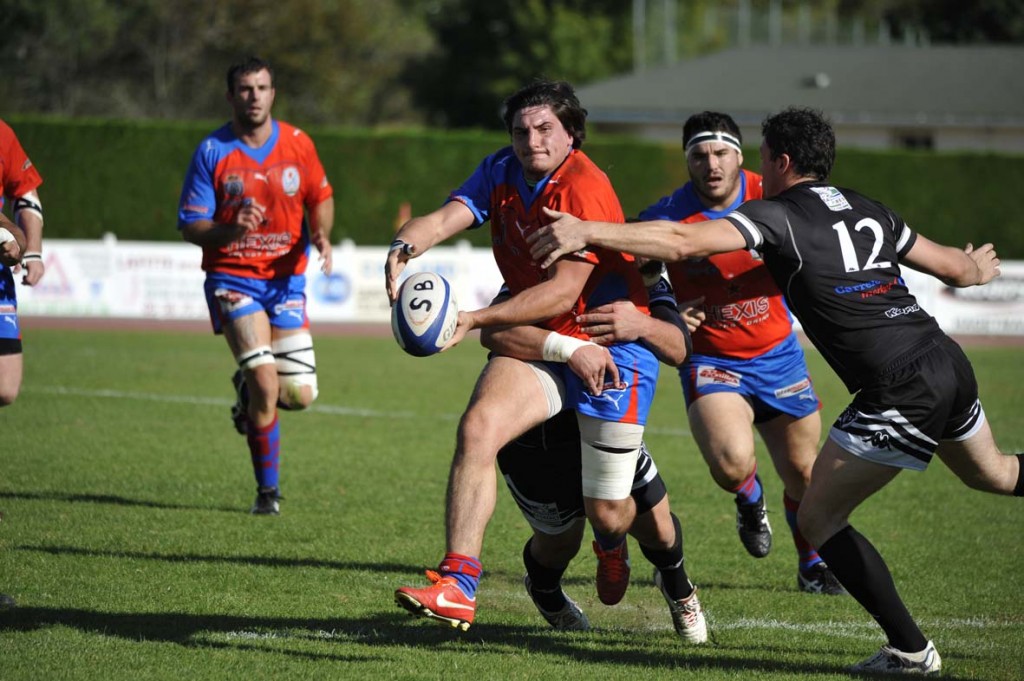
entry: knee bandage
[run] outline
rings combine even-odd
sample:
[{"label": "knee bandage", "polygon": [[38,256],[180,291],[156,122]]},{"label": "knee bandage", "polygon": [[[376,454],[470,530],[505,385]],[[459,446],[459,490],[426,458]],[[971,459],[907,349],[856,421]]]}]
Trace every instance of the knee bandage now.
[{"label": "knee bandage", "polygon": [[260,346],[251,350],[245,352],[236,357],[239,368],[244,371],[248,370],[252,370],[261,365],[274,363],[274,355],[270,346]]},{"label": "knee bandage", "polygon": [[310,390],[311,401],[316,399],[318,392],[315,358],[312,339],[308,332],[284,337],[274,341],[272,345],[274,362],[276,362],[280,388],[279,400],[285,408],[304,408],[301,398],[302,388],[308,386]]},{"label": "knee bandage", "polygon": [[641,425],[604,421],[580,414],[578,418],[581,436],[582,472],[582,489],[584,497],[609,500],[621,500],[630,497],[644,430]]}]

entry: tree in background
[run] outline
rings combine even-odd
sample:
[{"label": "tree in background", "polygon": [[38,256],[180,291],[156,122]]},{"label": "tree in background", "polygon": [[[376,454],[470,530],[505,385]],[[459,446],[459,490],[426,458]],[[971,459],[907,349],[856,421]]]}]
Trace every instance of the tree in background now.
[{"label": "tree in background", "polygon": [[176,0],[0,0],[0,63],[4,64],[0,95],[6,112],[40,112],[71,116],[184,119],[222,117],[226,67],[252,53],[271,60],[284,90],[277,103],[280,115],[300,123],[373,124],[416,117],[407,89],[401,87],[399,75],[405,63],[430,50],[433,40],[419,14],[407,10],[412,0],[229,0]]},{"label": "tree in background", "polygon": [[579,84],[628,70],[631,56],[628,4],[612,0],[496,0],[484,3],[473,0],[434,0],[427,15],[427,23],[435,37],[436,48],[423,59],[409,65],[407,78],[431,123],[452,127],[500,127],[500,105],[504,98],[523,85],[538,77],[567,80]]},{"label": "tree in background", "polygon": [[899,36],[909,30],[924,30],[930,42],[947,44],[1010,43],[1024,43],[1024,4],[1019,0],[935,0],[840,0],[841,12],[858,12],[886,20]]},{"label": "tree in background", "polygon": [[[283,90],[276,106],[281,116],[300,124],[368,125],[423,123],[446,127],[500,127],[499,108],[504,96],[537,76],[565,79],[579,85],[634,69],[634,46],[654,63],[689,57],[731,45],[739,31],[731,18],[743,9],[771,7],[760,0],[640,0],[648,10],[644,45],[633,46],[633,3],[619,0],[215,0],[0,0],[0,100],[3,114],[30,113],[117,118],[218,119],[223,116],[224,71],[238,59],[255,53],[273,62]],[[1024,42],[1024,2],[1012,0],[778,0],[788,29],[794,15],[806,16],[815,25],[851,24],[852,17],[888,23],[897,38],[924,31],[931,42]],[[661,43],[669,17],[678,29],[669,46]],[[754,25],[754,34],[764,33],[764,26]]]}]

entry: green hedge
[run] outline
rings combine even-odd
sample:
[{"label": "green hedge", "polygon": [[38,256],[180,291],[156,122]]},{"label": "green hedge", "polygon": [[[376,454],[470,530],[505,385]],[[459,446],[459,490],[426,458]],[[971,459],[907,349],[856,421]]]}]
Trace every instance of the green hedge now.
[{"label": "green hedge", "polygon": [[[110,231],[125,240],[177,240],[176,211],[182,179],[196,144],[220,122],[168,123],[16,118],[8,120],[46,180],[41,193],[47,217],[47,236],[92,239]],[[337,211],[334,239],[348,238],[363,246],[390,242],[401,203],[408,201],[415,215],[434,209],[472,171],[483,157],[508,142],[500,133],[339,130],[310,128],[336,193]],[[853,187],[894,207],[914,227],[935,240],[951,244],[993,241],[1004,258],[1024,259],[1024,234],[1015,218],[1014,203],[1005,196],[1010,187],[1024,186],[1024,158],[1017,156],[840,150],[833,178],[836,184]],[[677,145],[661,145],[593,135],[586,148],[589,154],[611,176],[627,214],[631,216],[687,179]],[[467,234],[474,244],[487,245],[486,229]],[[756,169],[757,152],[753,148],[746,152],[747,166]]]}]

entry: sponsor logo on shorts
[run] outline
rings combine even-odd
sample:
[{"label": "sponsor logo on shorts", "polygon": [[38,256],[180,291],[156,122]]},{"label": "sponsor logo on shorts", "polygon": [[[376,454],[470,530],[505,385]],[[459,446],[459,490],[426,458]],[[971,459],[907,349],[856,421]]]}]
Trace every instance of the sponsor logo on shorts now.
[{"label": "sponsor logo on shorts", "polygon": [[[775,390],[774,394],[776,398],[783,398],[790,397],[810,389],[811,383],[807,377],[798,382],[782,388]],[[808,396],[800,396],[803,397],[810,397]]]},{"label": "sponsor logo on shorts", "polygon": [[863,441],[868,443],[876,449],[887,449],[891,450],[892,446],[890,440],[890,436],[887,432],[878,431],[871,434],[870,436],[862,438]]},{"label": "sponsor logo on shorts", "polygon": [[219,288],[214,291],[214,296],[223,312],[230,313],[240,309],[252,303],[252,297],[239,292],[227,289]]},{"label": "sponsor logo on shorts", "polygon": [[836,424],[838,428],[843,429],[851,423],[855,421],[858,415],[857,410],[852,407],[848,407],[837,417]]},{"label": "sponsor logo on shorts", "polygon": [[910,314],[921,310],[919,305],[915,303],[915,304],[903,307],[897,307],[891,308],[885,312],[886,317],[891,319]]},{"label": "sponsor logo on shorts", "polygon": [[697,387],[701,387],[711,385],[724,385],[736,388],[740,387],[743,378],[740,374],[711,366],[705,365],[697,366],[696,375],[696,383]]},{"label": "sponsor logo on shorts", "polygon": [[588,401],[593,402],[603,401],[611,403],[617,409],[619,409],[621,400],[627,393],[630,387],[628,382],[625,389],[616,389],[611,386],[615,385],[610,383],[605,383],[601,394],[596,396],[587,393],[587,397]]},{"label": "sponsor logo on shorts", "polygon": [[284,315],[292,316],[301,319],[303,318],[304,308],[304,302],[301,300],[289,300],[285,302],[275,305],[273,309],[275,315],[279,316]]}]

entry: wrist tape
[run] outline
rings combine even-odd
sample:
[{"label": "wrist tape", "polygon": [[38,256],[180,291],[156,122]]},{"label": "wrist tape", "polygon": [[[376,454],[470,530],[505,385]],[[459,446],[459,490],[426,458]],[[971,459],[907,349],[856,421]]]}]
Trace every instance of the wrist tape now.
[{"label": "wrist tape", "polygon": [[596,344],[590,341],[586,341],[573,337],[562,335],[556,332],[552,332],[545,339],[542,352],[543,361],[567,362],[575,351],[581,347]]}]

